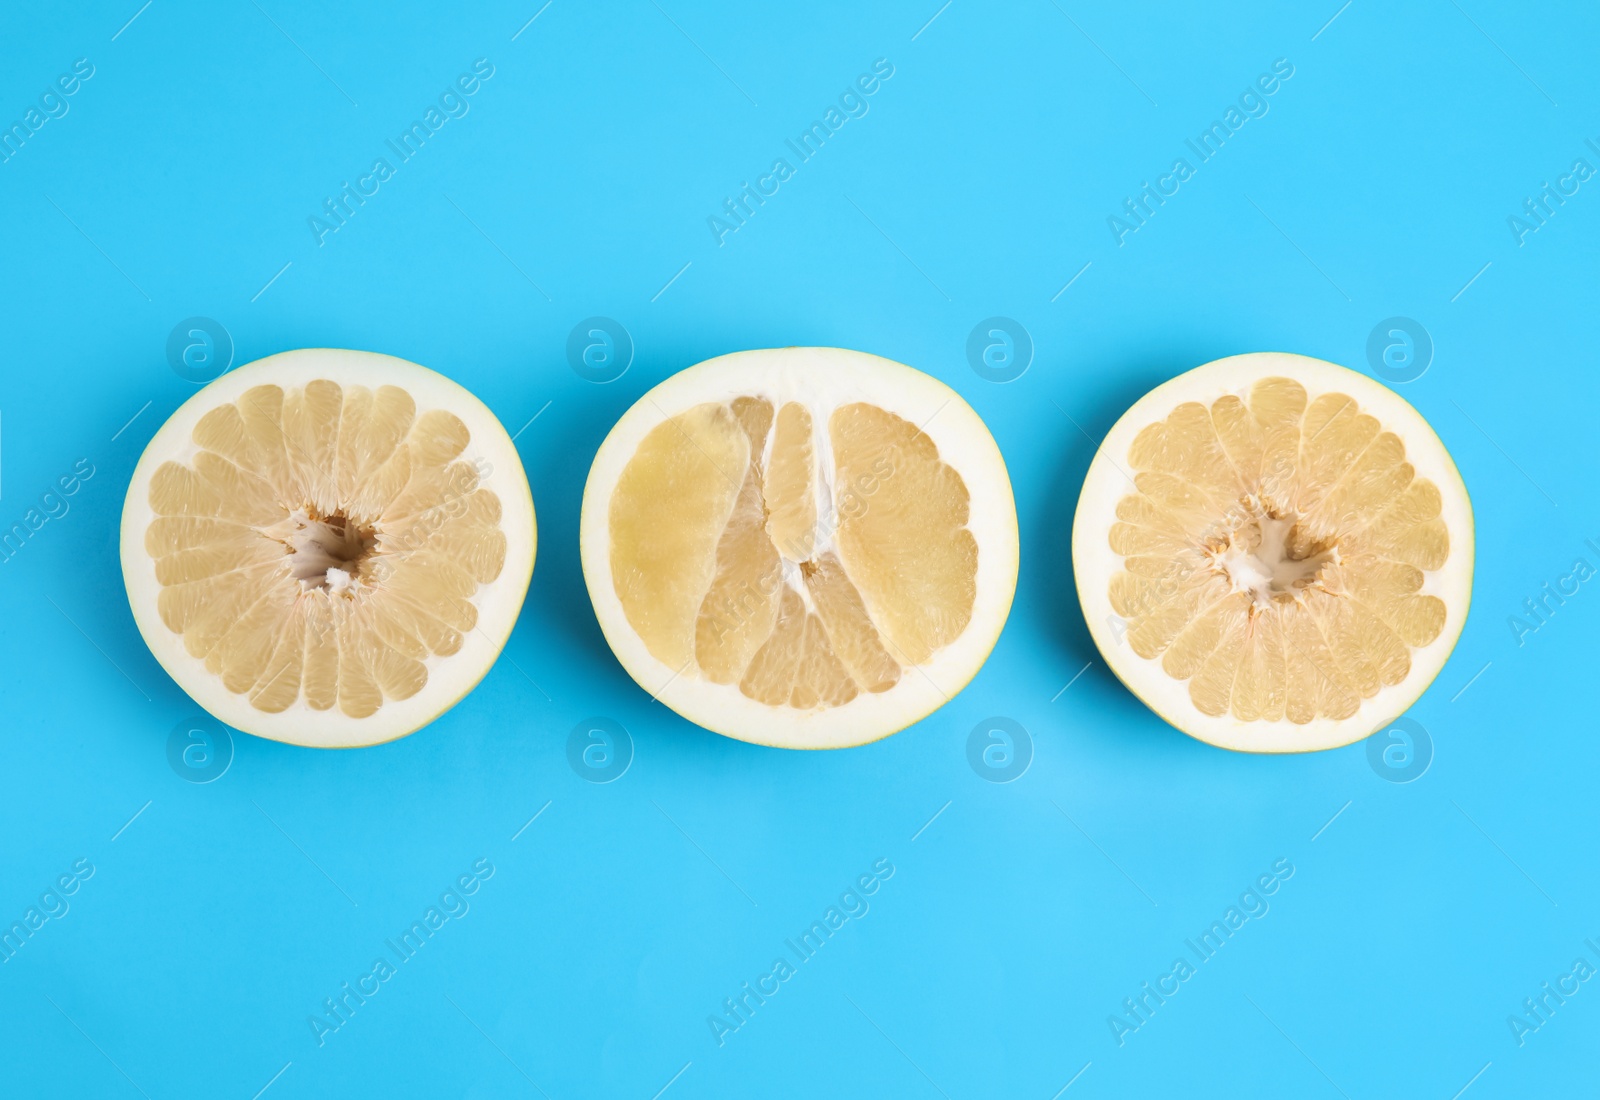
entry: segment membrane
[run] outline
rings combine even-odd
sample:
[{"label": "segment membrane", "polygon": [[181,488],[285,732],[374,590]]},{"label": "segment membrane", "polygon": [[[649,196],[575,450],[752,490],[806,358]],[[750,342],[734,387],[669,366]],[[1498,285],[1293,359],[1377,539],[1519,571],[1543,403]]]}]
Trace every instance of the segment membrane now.
[{"label": "segment membrane", "polygon": [[295,391],[260,385],[201,416],[191,436],[199,451],[185,463],[166,461],[152,477],[148,500],[155,514],[144,535],[162,590],[157,601],[163,621],[230,691],[246,695],[258,710],[280,713],[301,700],[318,711],[337,707],[352,718],[372,715],[388,700],[409,699],[427,683],[426,659],[454,653],[477,620],[473,598],[504,566],[506,548],[497,496],[479,485],[478,470],[459,459],[470,439],[461,419],[440,409],[418,413],[409,392],[391,385],[371,390],[318,379]]},{"label": "segment membrane", "polygon": [[1330,392],[1310,401],[1302,385],[1285,377],[1258,380],[1246,399],[1225,394],[1209,406],[1189,401],[1138,433],[1128,452],[1135,490],[1119,500],[1108,542],[1124,563],[1108,584],[1112,609],[1126,621],[1126,642],[1142,657],[1159,660],[1166,675],[1188,683],[1191,702],[1203,713],[1248,722],[1348,717],[1381,688],[1402,682],[1410,672],[1411,652],[1436,640],[1446,623],[1444,601],[1422,592],[1426,572],[1441,570],[1449,556],[1449,533],[1441,517],[1440,491],[1406,462],[1404,443],[1347,395]]}]

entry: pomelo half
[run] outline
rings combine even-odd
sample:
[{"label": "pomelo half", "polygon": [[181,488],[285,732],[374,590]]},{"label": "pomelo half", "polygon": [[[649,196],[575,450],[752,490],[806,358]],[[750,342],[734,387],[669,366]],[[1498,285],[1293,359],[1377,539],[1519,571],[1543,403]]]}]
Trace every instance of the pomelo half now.
[{"label": "pomelo half", "polygon": [[1015,506],[1004,462],[983,421],[953,390],[922,372],[877,356],[833,348],[786,348],[728,354],[683,370],[648,392],[616,424],[596,454],[585,490],[581,523],[581,562],[598,621],[619,662],[646,691],[691,721],[732,738],[789,748],[838,748],[880,739],[926,716],[961,690],[979,669],[998,638],[1011,605],[1019,565]]},{"label": "pomelo half", "polygon": [[132,478],[122,513],[121,557],[128,598],[141,633],[158,661],[203,708],[236,729],[277,740],[318,747],[354,747],[392,740],[424,726],[460,700],[488,671],[511,633],[531,578],[536,542],[534,509],[519,455],[495,416],[463,387],[430,370],[395,357],[356,351],[316,349],[282,353],[242,366],[208,385],[177,410],[147,445]]},{"label": "pomelo half", "polygon": [[1439,673],[1461,632],[1470,602],[1474,548],[1473,519],[1468,493],[1445,447],[1423,417],[1399,395],[1362,374],[1319,360],[1280,352],[1227,357],[1192,370],[1145,394],[1113,427],[1091,463],[1073,524],[1073,561],[1080,600],[1093,638],[1115,675],[1170,724],[1199,739],[1230,749],[1261,752],[1311,751],[1345,745],[1379,730],[1412,705]]}]

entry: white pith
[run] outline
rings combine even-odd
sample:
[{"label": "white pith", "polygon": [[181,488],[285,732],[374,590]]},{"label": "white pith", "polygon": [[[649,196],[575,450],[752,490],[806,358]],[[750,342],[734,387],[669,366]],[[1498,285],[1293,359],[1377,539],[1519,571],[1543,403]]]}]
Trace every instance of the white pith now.
[{"label": "white pith", "polygon": [[[235,729],[275,740],[316,747],[354,747],[380,743],[408,734],[438,717],[471,691],[493,664],[515,625],[530,579],[536,547],[535,517],[527,480],[514,445],[492,412],[467,390],[442,375],[408,361],[377,353],[331,349],[306,349],[277,354],[237,368],[201,389],[173,414],[150,441],[136,466],[124,504],[120,535],[122,567],[131,609],[144,639],[159,663],[201,707]],[[154,515],[148,499],[151,478],[164,461],[189,462],[200,449],[191,439],[196,422],[214,407],[237,400],[253,386],[272,384],[289,391],[324,378],[346,387],[394,385],[409,391],[420,413],[432,408],[450,410],[466,424],[472,436],[460,459],[477,466],[481,485],[499,496],[507,546],[504,566],[494,581],[481,585],[471,599],[479,615],[475,629],[463,633],[461,648],[451,655],[426,657],[427,683],[410,699],[389,699],[371,716],[353,719],[340,711],[311,709],[303,696],[278,714],[254,708],[246,694],[235,694],[184,647],[183,636],[164,624],[157,603],[161,588],[154,559],[145,548],[145,533]],[[315,551],[295,569],[303,588],[324,585],[334,592],[353,583],[338,559],[352,547],[337,547],[326,523],[297,513],[284,522],[278,535],[289,545]]]},{"label": "white pith", "polygon": [[[603,632],[622,665],[647,692],[694,723],[730,737],[783,748],[837,748],[869,742],[902,729],[939,708],[967,684],[993,648],[1009,612],[1017,576],[1018,542],[1014,501],[1003,460],[985,424],[957,393],[932,377],[901,364],[864,353],[832,348],[785,348],[734,353],[709,360],[674,375],[647,393],[618,421],[598,451],[586,484],[579,532],[585,579]],[[766,705],[740,693],[737,685],[718,684],[658,661],[630,625],[612,581],[608,508],[611,491],[647,433],[669,417],[706,402],[724,402],[745,396],[769,398],[776,406],[791,400],[806,405],[821,435],[834,408],[853,402],[872,403],[919,426],[937,446],[940,459],[956,468],[970,491],[969,529],[978,541],[979,552],[973,615],[965,631],[921,665],[910,667],[891,690],[861,694],[843,706],[808,711]],[[834,545],[831,521],[835,475],[832,447],[816,446],[820,483],[817,493],[819,538],[812,555]]]},{"label": "white pith", "polygon": [[[1076,585],[1088,628],[1107,664],[1131,691],[1174,727],[1199,739],[1229,749],[1258,752],[1297,752],[1332,748],[1365,738],[1405,712],[1435,679],[1446,662],[1464,625],[1470,602],[1474,554],[1473,515],[1467,491],[1448,452],[1425,419],[1399,395],[1369,377],[1325,361],[1287,353],[1256,353],[1220,359],[1185,373],[1147,393],[1121,417],[1102,442],[1090,466],[1075,515],[1072,540]],[[1406,678],[1363,699],[1354,716],[1340,720],[1321,716],[1301,725],[1286,719],[1241,721],[1228,712],[1215,717],[1201,712],[1190,699],[1188,681],[1174,679],[1162,669],[1160,659],[1139,657],[1121,633],[1107,587],[1124,560],[1108,542],[1118,503],[1131,487],[1125,473],[1130,444],[1141,429],[1165,418],[1181,403],[1196,401],[1209,405],[1227,393],[1246,398],[1257,379],[1278,376],[1295,379],[1306,389],[1308,403],[1328,391],[1347,394],[1405,443],[1406,461],[1438,487],[1450,540],[1449,557],[1443,569],[1425,572],[1422,593],[1440,597],[1448,611],[1443,629],[1429,645],[1410,649],[1411,666]],[[1227,551],[1214,561],[1237,587],[1262,602],[1272,589],[1310,570],[1310,564]]]}]

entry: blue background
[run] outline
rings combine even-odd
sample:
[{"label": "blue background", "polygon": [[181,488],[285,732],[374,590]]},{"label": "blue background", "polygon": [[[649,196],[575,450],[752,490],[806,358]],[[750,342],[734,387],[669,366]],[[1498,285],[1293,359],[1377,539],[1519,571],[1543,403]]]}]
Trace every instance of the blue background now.
[{"label": "blue background", "polygon": [[[1594,5],[1421,2],[1128,7],[1113,14],[1077,0],[806,5],[782,13],[686,0],[418,5],[121,1],[0,13],[0,121],[18,118],[79,57],[96,72],[0,169],[0,526],[19,522],[80,459],[95,473],[0,569],[4,704],[0,922],[17,921],[78,858],[96,871],[0,970],[0,1092],[21,1096],[786,1096],[1109,1097],[1176,1095],[1523,1097],[1593,1090],[1600,983],[1587,983],[1519,1046],[1507,1018],[1582,957],[1600,966],[1593,713],[1599,581],[1590,580],[1521,639],[1508,620],[1583,559],[1600,568],[1594,436],[1600,177],[1519,242],[1506,220],[1600,141]],[[704,733],[648,699],[606,650],[582,585],[575,536],[586,467],[609,426],[646,388],[691,363],[731,350],[784,344],[847,345],[910,363],[953,384],[988,422],[1010,463],[1023,536],[1018,602],[993,657],[965,693],[913,729],[859,750],[814,754],[767,750]],[[361,752],[314,752],[234,734],[224,775],[168,758],[169,735],[211,726],[144,648],[124,599],[115,538],[126,482],[146,440],[194,389],[167,362],[168,333],[194,315],[225,327],[236,364],[296,346],[344,346],[393,353],[439,369],[477,392],[517,436],[538,509],[541,547],[527,604],[503,657],[467,701],[414,737]],[[1107,674],[1073,595],[1068,528],[1093,444],[1143,391],[1192,366],[1239,351],[1294,350],[1369,371],[1368,334],[1394,315],[1418,321],[1436,349],[1425,375],[1398,388],[1438,429],[1472,491],[1479,534],[1473,611],[1452,660],[1409,715],[1428,732],[1429,769],[1407,784],[1363,745],[1297,758],[1257,758],[1211,749],[1165,726]],[[868,104],[721,246],[706,221],[880,57],[895,67]],[[720,1047],[707,1021],[880,858],[896,869],[857,916]],[[480,57],[495,73],[441,131],[320,246],[306,222]],[[470,904],[320,1047],[308,1021],[482,857],[496,868]],[[1281,57],[1295,70],[1253,119],[1120,246],[1106,221]],[[1296,868],[1255,918],[1120,1046],[1109,1021],[1280,858]],[[617,319],[637,348],[624,377],[598,386],[568,367],[568,332],[593,314]],[[974,324],[1012,317],[1036,344],[1029,370],[1009,385],[982,380],[965,354]],[[1028,730],[1032,765],[1013,783],[993,783],[968,763],[969,732],[999,715]],[[594,716],[631,731],[632,766],[606,785],[568,763],[568,731]]]}]

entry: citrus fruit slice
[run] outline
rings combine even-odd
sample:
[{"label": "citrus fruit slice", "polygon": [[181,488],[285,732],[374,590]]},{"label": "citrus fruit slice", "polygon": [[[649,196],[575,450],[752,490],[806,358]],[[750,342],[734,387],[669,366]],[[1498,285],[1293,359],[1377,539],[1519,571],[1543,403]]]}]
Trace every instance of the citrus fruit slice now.
[{"label": "citrus fruit slice", "polygon": [[688,368],[653,388],[620,419],[599,449],[586,484],[581,522],[582,563],[598,622],[621,663],[643,689],[706,729],[744,740],[792,748],[840,748],[884,737],[929,714],[965,686],[993,648],[1010,609],[1019,562],[1014,502],[1002,456],[980,418],[955,392],[923,372],[871,355],[832,348],[789,348],[729,354]]},{"label": "citrus fruit slice", "polygon": [[1093,459],[1078,505],[1073,532],[1073,560],[1080,599],[1094,641],[1118,678],[1168,722],[1194,737],[1226,748],[1264,753],[1333,748],[1366,737],[1405,711],[1437,677],[1467,618],[1473,568],[1473,518],[1466,490],[1446,449],[1421,415],[1390,389],[1341,366],[1293,354],[1263,353],[1224,358],[1187,372],[1147,393],[1114,426]]},{"label": "citrus fruit slice", "polygon": [[121,557],[128,597],[141,634],[164,669],[206,710],[238,730],[282,741],[321,747],[352,747],[390,740],[414,731],[457,703],[486,674],[511,632],[530,580],[536,541],[533,505],[518,453],[494,415],[465,389],[441,375],[401,359],[365,352],[316,349],[277,354],[228,372],[183,404],[150,441],[135,470],[121,517]]}]

